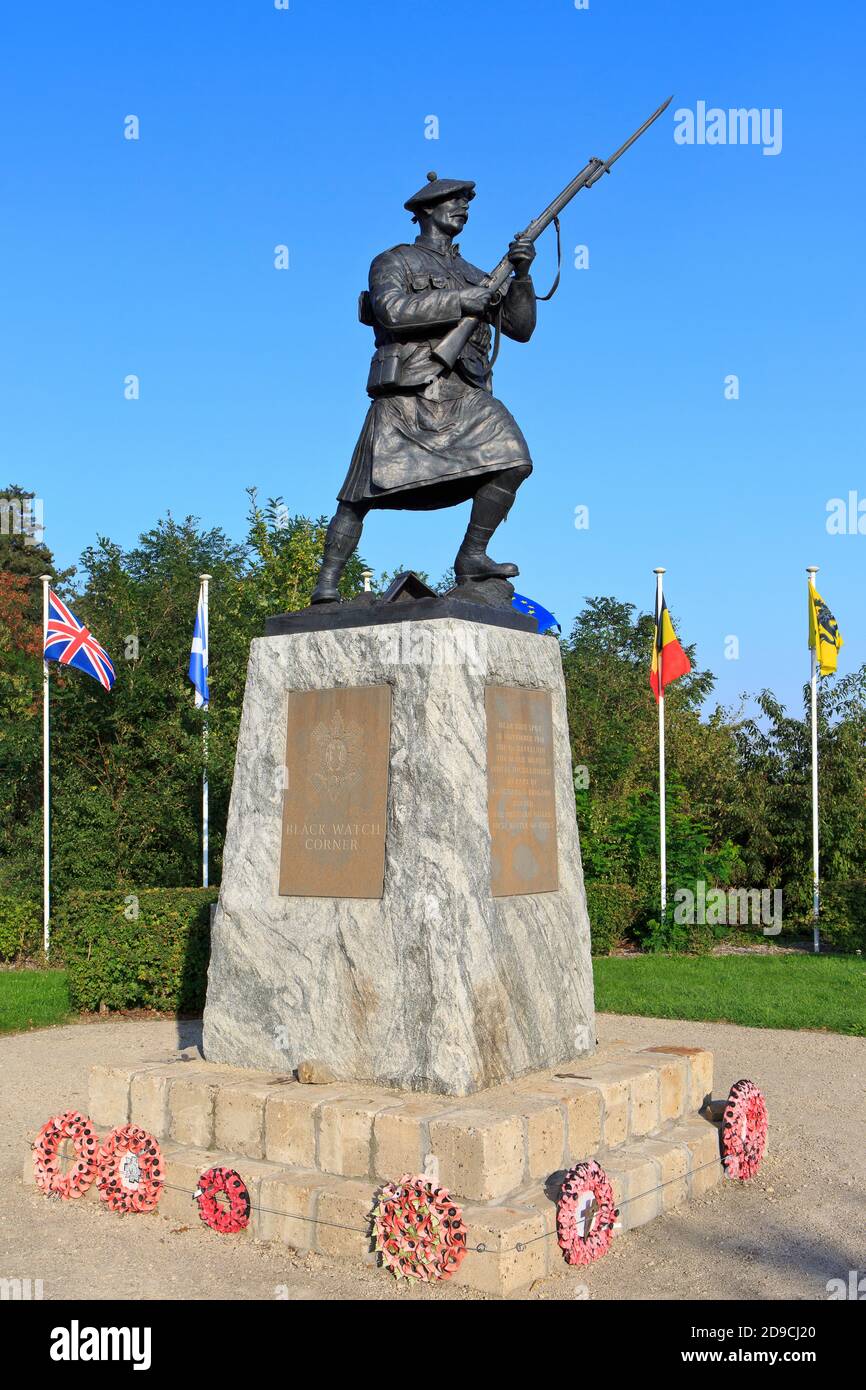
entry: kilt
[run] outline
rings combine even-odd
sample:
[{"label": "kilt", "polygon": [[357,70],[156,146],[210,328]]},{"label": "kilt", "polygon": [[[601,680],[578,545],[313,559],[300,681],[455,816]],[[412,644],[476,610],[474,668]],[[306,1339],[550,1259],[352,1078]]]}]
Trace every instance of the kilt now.
[{"label": "kilt", "polygon": [[363,426],[345,479],[337,500],[366,503],[370,506],[425,510],[464,500],[473,494],[478,474],[495,473],[519,464],[532,466],[528,447],[521,430],[505,406],[487,391],[468,383],[455,373],[444,381],[440,376],[419,392],[384,395],[373,400]]}]

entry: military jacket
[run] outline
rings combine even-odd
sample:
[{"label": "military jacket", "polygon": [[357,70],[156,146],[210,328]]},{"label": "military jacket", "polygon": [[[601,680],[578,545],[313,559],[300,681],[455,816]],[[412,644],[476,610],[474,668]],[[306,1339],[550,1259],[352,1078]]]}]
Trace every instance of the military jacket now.
[{"label": "military jacket", "polygon": [[[462,258],[456,243],[444,252],[419,237],[413,244],[400,244],[382,253],[371,263],[368,294],[362,295],[360,317],[374,328],[376,348],[366,388],[371,397],[422,388],[442,370],[432,355],[432,349],[461,318],[460,290],[483,282],[486,273]],[[536,323],[536,298],[531,278],[512,278],[504,287],[501,305],[501,329],[508,336],[522,342],[530,338]],[[454,369],[469,384],[490,391],[492,375],[489,358],[491,342],[491,324],[496,310],[490,309],[461,354]]]}]

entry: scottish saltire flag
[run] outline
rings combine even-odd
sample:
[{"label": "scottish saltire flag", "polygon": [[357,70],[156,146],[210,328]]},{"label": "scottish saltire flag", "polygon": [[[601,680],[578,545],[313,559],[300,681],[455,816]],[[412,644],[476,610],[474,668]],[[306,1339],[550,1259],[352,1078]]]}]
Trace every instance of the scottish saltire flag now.
[{"label": "scottish saltire flag", "polygon": [[541,605],[533,600],[515,593],[512,599],[512,606],[519,611],[537,619],[539,635],[555,628],[559,630],[560,626],[554,615]]},{"label": "scottish saltire flag", "polygon": [[188,672],[189,677],[195,688],[194,704],[196,708],[208,707],[209,702],[208,671],[209,658],[208,653],[208,626],[203,589],[201,587],[198,602]]},{"label": "scottish saltire flag", "polygon": [[[691,664],[689,658],[677,639],[667,607],[666,600],[662,596],[661,611],[656,610],[655,628],[650,677],[650,683],[657,702],[667,685],[691,671]],[[661,666],[661,683],[658,675]]]},{"label": "scottish saltire flag", "polygon": [[44,659],[56,661],[65,666],[72,666],[85,672],[110,691],[115,681],[115,671],[107,653],[88,630],[53,591],[49,589],[47,630],[44,636]]},{"label": "scottish saltire flag", "polygon": [[814,586],[814,582],[810,580],[809,589],[809,647],[815,650],[817,663],[822,675],[832,674],[837,668],[838,651],[844,643],[834,616]]}]

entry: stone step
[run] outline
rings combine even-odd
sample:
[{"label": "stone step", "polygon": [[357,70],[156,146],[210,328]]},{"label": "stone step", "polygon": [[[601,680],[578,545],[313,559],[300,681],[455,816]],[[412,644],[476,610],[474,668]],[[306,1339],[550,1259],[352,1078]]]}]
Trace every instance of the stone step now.
[{"label": "stone step", "polygon": [[385,1090],[352,1083],[301,1085],[290,1077],[223,1067],[198,1060],[145,1062],[134,1066],[97,1066],[91,1071],[89,1114],[99,1130],[132,1121],[155,1135],[159,1140],[359,1182],[381,1182],[424,1171],[429,1155],[435,1157],[439,1179],[460,1201],[497,1202],[600,1150],[613,1151],[699,1110],[712,1091],[712,1054],[704,1049],[661,1045],[636,1051],[624,1043],[608,1045],[594,1056],[460,1099]]},{"label": "stone step", "polygon": [[[187,1224],[199,1220],[193,1195],[201,1172],[217,1164],[237,1170],[249,1189],[252,1209],[248,1229],[231,1239],[270,1241],[371,1265],[377,1261],[369,1236],[370,1216],[378,1183],[258,1160],[224,1150],[184,1145],[169,1139],[162,1142],[166,1183],[157,1212],[167,1220]],[[556,1237],[556,1199],[563,1174],[560,1170],[500,1201],[461,1203],[467,1230],[468,1253],[453,1280],[457,1285],[500,1296],[514,1295],[536,1280],[566,1268]],[[599,1147],[592,1153],[610,1177],[619,1209],[617,1234],[634,1229],[722,1182],[717,1126],[699,1116],[676,1119],[652,1135],[611,1148]],[[24,1182],[33,1186],[32,1159],[29,1154],[24,1169]],[[96,1200],[95,1184],[81,1200]]]}]

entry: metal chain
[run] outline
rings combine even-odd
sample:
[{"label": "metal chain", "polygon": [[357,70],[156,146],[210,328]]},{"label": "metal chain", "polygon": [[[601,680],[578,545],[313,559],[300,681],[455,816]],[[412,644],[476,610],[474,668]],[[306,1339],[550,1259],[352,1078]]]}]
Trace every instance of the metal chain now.
[{"label": "metal chain", "polygon": [[[352,1232],[366,1236],[371,1233],[366,1229],[328,1221],[317,1217],[309,1217],[294,1213],[289,1213],[250,1202],[250,1209],[261,1212],[285,1217],[290,1219]],[[630,1204],[639,1201],[676,1183],[684,1182],[690,1177],[708,1168],[720,1166],[720,1160],[712,1160],[681,1176],[670,1179],[632,1197],[624,1199],[617,1204],[617,1212]],[[512,1246],[491,1250],[482,1242],[474,1246],[466,1245],[467,1253],[491,1254],[504,1255],[510,1253],[523,1253],[529,1245],[551,1238],[557,1235],[555,1230],[516,1243]],[[166,1189],[178,1192],[189,1193],[187,1188],[167,1183],[163,1183]],[[195,1200],[192,1194],[188,1194],[191,1200]]]}]

